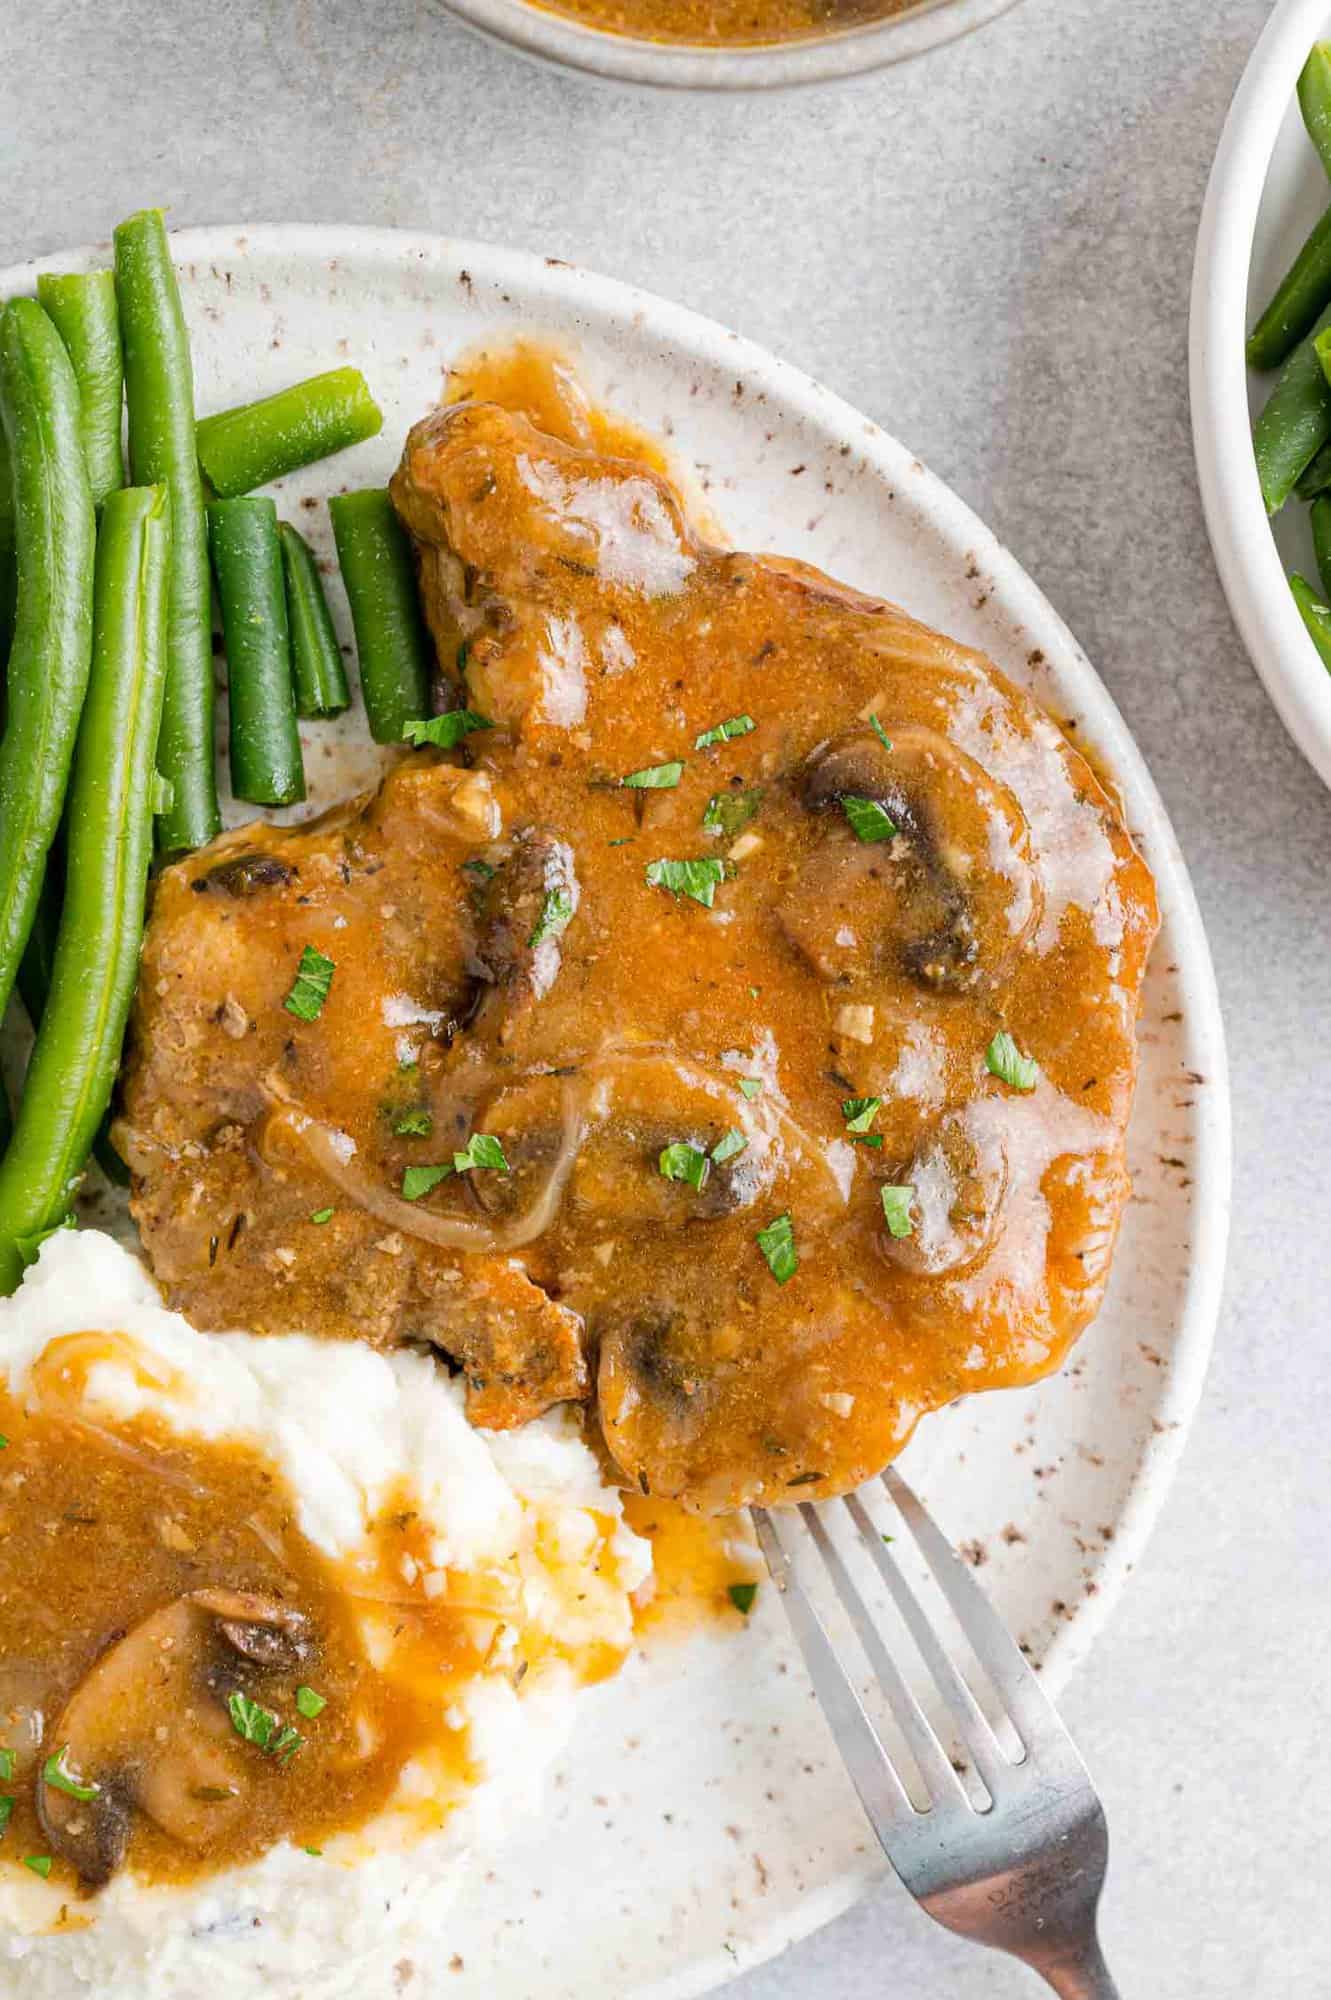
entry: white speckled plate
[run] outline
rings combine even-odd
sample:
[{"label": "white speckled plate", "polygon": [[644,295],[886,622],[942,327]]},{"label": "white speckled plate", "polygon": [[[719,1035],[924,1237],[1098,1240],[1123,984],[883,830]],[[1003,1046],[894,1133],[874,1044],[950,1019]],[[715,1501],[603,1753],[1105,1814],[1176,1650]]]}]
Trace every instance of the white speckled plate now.
[{"label": "white speckled plate", "polygon": [[[571,354],[592,394],[671,442],[681,464],[696,467],[712,509],[736,543],[804,556],[979,647],[1044,700],[1113,777],[1159,885],[1164,921],[1145,994],[1142,1078],[1131,1140],[1135,1182],[1107,1306],[1062,1373],[1036,1389],[974,1399],[924,1423],[905,1467],[953,1537],[968,1548],[1001,1612],[1058,1685],[1086,1650],[1138,1555],[1161,1501],[1201,1387],[1221,1286],[1229,1181],[1229,1113],[1222,1033],[1210,960],[1185,868],[1155,789],[1103,686],[1060,619],[994,536],[899,444],[808,378],[712,323],[638,291],[539,258],[409,235],[345,229],[213,229],[182,233],[175,245],[193,332],[201,413],[249,398],[348,357],[362,365],[388,417],[382,437],[285,484],[278,500],[326,552],[328,491],[387,479],[408,423],[437,397],[448,357],[481,338],[519,331],[550,335]],[[571,1753],[542,1818],[497,1859],[449,1930],[424,1990],[454,2000],[679,2000],[705,1991],[836,1914],[883,1869],[790,1647],[774,1593],[763,1591],[749,1626],[640,1661],[588,1698]],[[307,729],[307,768],[325,797],[371,759],[315,725]],[[35,267],[0,275],[0,296],[30,287]]]}]

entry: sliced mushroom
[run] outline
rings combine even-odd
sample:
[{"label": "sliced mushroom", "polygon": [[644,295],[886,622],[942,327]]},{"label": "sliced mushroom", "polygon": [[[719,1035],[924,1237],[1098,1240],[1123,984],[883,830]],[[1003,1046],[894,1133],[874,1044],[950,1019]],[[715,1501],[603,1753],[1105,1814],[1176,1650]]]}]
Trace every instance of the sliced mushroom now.
[{"label": "sliced mushroom", "polygon": [[1001,1125],[968,1109],[946,1114],[907,1166],[894,1168],[890,1163],[882,1170],[886,1180],[914,1188],[911,1235],[896,1238],[885,1229],[879,1242],[883,1254],[892,1263],[916,1276],[958,1275],[980,1261],[996,1239],[1009,1187],[1008,1150]]},{"label": "sliced mushroom", "polygon": [[[700,1361],[687,1314],[664,1304],[611,1315],[597,1327],[599,1346],[597,1397],[602,1432],[609,1452],[629,1480],[646,1490],[663,1493],[681,1490],[707,1410],[709,1373]],[[654,1468],[649,1488],[644,1467]]]},{"label": "sliced mushroom", "polygon": [[[501,1092],[478,1114],[478,1127],[499,1137],[511,1168],[508,1174],[476,1173],[469,1177],[474,1197],[489,1214],[505,1217],[528,1209],[561,1167],[568,1184],[565,1199],[571,1212],[623,1227],[675,1228],[732,1214],[755,1203],[772,1182],[776,1149],[770,1131],[751,1116],[736,1093],[713,1076],[700,1083],[671,1058],[645,1053],[619,1063],[613,1057],[592,1060],[572,1079],[580,1105],[576,1154],[569,1169],[568,1079],[539,1074]],[[704,1160],[701,1187],[664,1175],[660,1164],[663,1151],[680,1142],[698,1149]]]},{"label": "sliced mushroom", "polygon": [[239,1684],[241,1661],[251,1670],[266,1646],[274,1656],[260,1666],[306,1658],[311,1646],[307,1620],[279,1601],[245,1593],[205,1590],[183,1596],[148,1616],[102,1655],[72,1694],[49,1740],[61,1754],[63,1767],[81,1789],[94,1788],[91,1798],[79,1798],[43,1779],[38,1787],[38,1814],[53,1850],[71,1863],[89,1888],[104,1885],[124,1862],[136,1810],[183,1846],[201,1854],[246,1811],[252,1766],[230,1724],[225,1699]]},{"label": "sliced mushroom", "polygon": [[[827,981],[850,982],[896,967],[918,984],[942,993],[965,993],[1000,980],[1039,919],[1042,896],[1027,823],[1017,799],[965,753],[929,728],[908,725],[889,729],[890,752],[872,731],[842,738],[813,755],[798,776],[798,795],[807,812],[830,817],[835,836],[818,845],[779,907],[781,927],[819,976]],[[845,813],[846,799],[865,799],[883,808],[896,832],[890,839],[859,840]]]},{"label": "sliced mushroom", "polygon": [[254,850],[234,855],[195,878],[190,886],[197,893],[220,893],[239,899],[252,897],[267,889],[285,886],[294,879],[298,870],[275,854]]},{"label": "sliced mushroom", "polygon": [[253,1593],[206,1589],[193,1594],[193,1602],[217,1621],[218,1634],[234,1652],[253,1664],[270,1671],[291,1671],[308,1660],[313,1649],[308,1619],[299,1610]]},{"label": "sliced mushroom", "polygon": [[534,828],[518,834],[511,852],[486,886],[475,966],[484,985],[473,1025],[476,1032],[495,1034],[501,1042],[509,1038],[516,1017],[549,992],[559,973],[562,957],[562,934],[579,903],[579,887],[572,851],[564,841]]}]

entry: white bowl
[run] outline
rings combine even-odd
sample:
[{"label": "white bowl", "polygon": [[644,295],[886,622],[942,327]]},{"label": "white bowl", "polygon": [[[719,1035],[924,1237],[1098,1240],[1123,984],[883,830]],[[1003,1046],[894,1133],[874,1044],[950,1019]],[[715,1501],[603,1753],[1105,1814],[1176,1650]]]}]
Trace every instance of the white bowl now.
[{"label": "white bowl", "polygon": [[847,77],[917,55],[986,24],[1015,4],[1015,0],[920,0],[902,14],[825,36],[759,47],[670,44],[611,34],[521,0],[435,0],[475,29],[529,56],[603,78],[654,87],[716,91],[785,87]]},{"label": "white bowl", "polygon": [[1295,568],[1316,581],[1306,509],[1292,500],[1272,524],[1262,500],[1251,441],[1251,421],[1268,394],[1274,376],[1249,374],[1244,351],[1246,332],[1269,298],[1312,224],[1331,201],[1331,187],[1304,129],[1296,97],[1297,80],[1312,44],[1331,32],[1331,0],[1280,0],[1253,54],[1230,109],[1210,180],[1198,239],[1191,304],[1190,373],[1194,445],[1206,519],[1219,574],[1244,643],[1288,731],[1323,780],[1331,787],[1331,679],[1302,623],[1286,579]]}]

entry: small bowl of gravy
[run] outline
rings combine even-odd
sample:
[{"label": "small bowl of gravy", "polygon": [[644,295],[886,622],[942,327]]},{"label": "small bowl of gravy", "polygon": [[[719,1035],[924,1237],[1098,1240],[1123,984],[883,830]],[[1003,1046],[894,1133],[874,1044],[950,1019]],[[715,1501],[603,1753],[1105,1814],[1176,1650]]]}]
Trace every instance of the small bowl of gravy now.
[{"label": "small bowl of gravy", "polygon": [[472,27],[530,56],[604,78],[654,87],[717,91],[786,87],[847,77],[913,56],[970,32],[1003,14],[1016,0],[438,0]]}]

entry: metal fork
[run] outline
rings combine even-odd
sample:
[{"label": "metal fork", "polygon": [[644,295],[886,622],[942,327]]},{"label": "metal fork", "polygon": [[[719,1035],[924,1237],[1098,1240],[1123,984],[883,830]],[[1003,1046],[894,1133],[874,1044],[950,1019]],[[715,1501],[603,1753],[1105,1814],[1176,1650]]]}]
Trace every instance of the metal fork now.
[{"label": "metal fork", "polygon": [[[1097,1940],[1096,1915],[1107,1862],[1107,1822],[1085,1766],[1038,1680],[965,1565],[899,1474],[889,1468],[881,1481],[913,1536],[1020,1741],[1019,1762],[1006,1753],[862,1501],[872,1484],[838,1502],[809,1505],[793,1510],[753,1510],[758,1538],[841,1754],[884,1852],[905,1886],[932,1917],[956,1933],[1023,1959],[1065,2000],[1119,2000]],[[826,1524],[837,1507],[843,1509],[945,1702],[991,1803],[977,1808],[921,1705],[911,1693]],[[802,1542],[820,1557],[909,1750],[929,1799],[923,1810],[915,1804],[831,1640],[814,1598],[799,1583],[792,1564]]]}]

